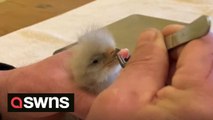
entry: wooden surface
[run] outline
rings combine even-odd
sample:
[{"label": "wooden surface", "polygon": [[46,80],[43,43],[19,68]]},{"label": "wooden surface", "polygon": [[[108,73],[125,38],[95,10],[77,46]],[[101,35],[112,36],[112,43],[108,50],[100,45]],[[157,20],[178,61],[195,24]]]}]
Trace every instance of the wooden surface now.
[{"label": "wooden surface", "polygon": [[1,36],[24,27],[37,23],[44,20],[60,14],[75,8],[83,5],[89,2],[94,1],[92,0],[0,0],[0,36]]}]

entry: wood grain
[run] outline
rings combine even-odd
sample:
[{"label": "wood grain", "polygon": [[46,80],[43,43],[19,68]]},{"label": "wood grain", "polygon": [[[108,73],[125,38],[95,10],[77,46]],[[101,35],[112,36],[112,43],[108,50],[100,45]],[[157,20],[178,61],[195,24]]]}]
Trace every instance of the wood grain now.
[{"label": "wood grain", "polygon": [[61,14],[65,12],[83,5],[92,1],[94,0],[6,0],[5,2],[1,2],[0,5],[0,36],[1,36],[19,29],[28,26],[39,22],[55,16]]}]

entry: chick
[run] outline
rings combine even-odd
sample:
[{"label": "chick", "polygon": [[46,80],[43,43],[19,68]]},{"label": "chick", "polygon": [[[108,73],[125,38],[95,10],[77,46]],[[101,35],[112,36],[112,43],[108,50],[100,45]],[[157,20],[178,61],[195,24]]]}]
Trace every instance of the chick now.
[{"label": "chick", "polygon": [[[105,29],[99,29],[97,30],[88,32],[84,35],[80,36],[78,42],[67,46],[54,52],[54,54],[55,54],[62,51],[67,49],[71,51],[72,51],[73,54],[69,64],[72,71],[73,77],[74,75],[74,80],[80,88],[82,88],[91,93],[97,94],[99,93],[110,85],[116,78],[120,72],[121,68],[122,69],[119,63],[117,58],[117,54],[119,50],[117,49],[113,38],[109,31]],[[80,120],[80,119],[74,116],[70,116],[68,115],[67,114],[66,119],[73,120]]]},{"label": "chick", "polygon": [[121,69],[121,67],[118,62],[116,56],[117,53],[114,40],[112,36],[108,31],[103,29],[102,29],[97,30],[88,32],[79,38],[79,39],[78,43],[72,46],[70,50],[72,51],[73,55],[70,61],[70,65],[72,70],[72,73],[74,77],[74,82],[78,83],[79,87],[83,88],[90,92],[94,93],[98,93],[109,86],[118,75]]}]

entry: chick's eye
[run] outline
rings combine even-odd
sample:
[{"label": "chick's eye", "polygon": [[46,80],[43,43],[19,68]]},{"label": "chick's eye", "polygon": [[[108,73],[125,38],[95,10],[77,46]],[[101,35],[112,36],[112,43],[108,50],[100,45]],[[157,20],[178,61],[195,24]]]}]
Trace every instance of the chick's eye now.
[{"label": "chick's eye", "polygon": [[98,64],[100,62],[98,61],[100,60],[96,59],[92,61],[92,64]]},{"label": "chick's eye", "polygon": [[94,57],[91,59],[90,65],[97,65],[103,62],[104,58],[104,56],[102,55],[98,55]]}]

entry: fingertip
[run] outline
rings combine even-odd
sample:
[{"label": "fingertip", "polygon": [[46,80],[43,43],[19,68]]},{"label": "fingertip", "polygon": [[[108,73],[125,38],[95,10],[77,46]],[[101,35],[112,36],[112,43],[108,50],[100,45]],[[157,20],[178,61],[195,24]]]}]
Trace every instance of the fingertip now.
[{"label": "fingertip", "polygon": [[[165,36],[167,36],[176,32],[184,28],[186,26],[179,24],[170,24],[172,25],[168,25],[162,29],[162,34]],[[180,46],[169,51],[169,53],[170,57],[174,60],[177,60],[180,54],[184,47],[184,45],[182,46]]]},{"label": "fingertip", "polygon": [[137,45],[141,43],[142,42],[147,42],[145,41],[151,42],[149,41],[154,41],[157,36],[157,35],[159,31],[160,30],[158,30],[154,28],[150,28],[141,33],[137,42]]},{"label": "fingertip", "polygon": [[136,48],[135,51],[144,47],[147,47],[151,45],[152,47],[152,45],[156,45],[162,49],[164,49],[164,51],[166,51],[166,47],[165,45],[163,36],[160,30],[153,28],[149,28],[151,29],[148,29],[141,33],[141,34],[137,42]]},{"label": "fingertip", "polygon": [[213,42],[213,31],[211,31],[206,35],[201,38],[201,39],[208,42]]},{"label": "fingertip", "polygon": [[186,26],[179,24],[170,24],[172,25],[168,25],[162,29],[162,32],[164,36],[167,36],[176,32],[184,28]]}]

